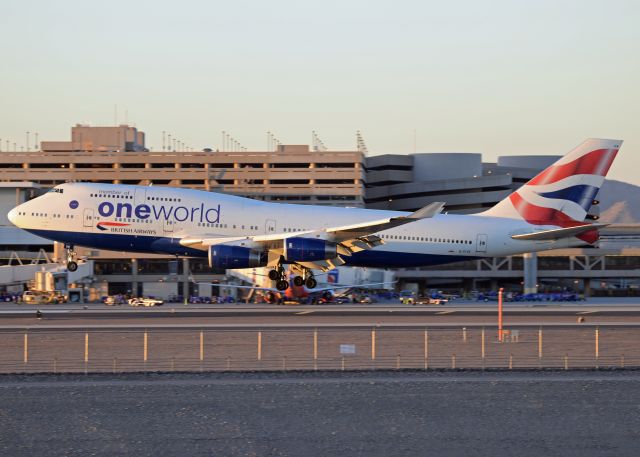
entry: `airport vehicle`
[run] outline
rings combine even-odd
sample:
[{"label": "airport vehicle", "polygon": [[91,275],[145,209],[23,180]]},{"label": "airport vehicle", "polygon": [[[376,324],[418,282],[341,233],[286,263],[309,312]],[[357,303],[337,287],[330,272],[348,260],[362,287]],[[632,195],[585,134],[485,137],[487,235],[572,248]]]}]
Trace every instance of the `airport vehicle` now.
[{"label": "airport vehicle", "polygon": [[415,301],[415,291],[405,290],[400,292],[400,296],[399,298],[401,303],[404,304],[413,305]]},{"label": "airport vehicle", "polygon": [[46,304],[57,303],[57,299],[55,294],[51,292],[45,291],[30,290],[23,293],[22,298],[23,303],[28,304]]},{"label": "airport vehicle", "polygon": [[413,304],[414,305],[443,305],[447,303],[449,299],[436,297],[426,296],[428,297],[421,297],[415,300]]},{"label": "airport vehicle", "polygon": [[134,306],[138,306],[151,307],[156,306],[163,305],[164,301],[159,299],[139,297],[135,297],[128,300],[129,305]]},{"label": "airport vehicle", "polygon": [[103,297],[103,303],[110,306],[117,305],[122,305],[126,303],[127,302],[125,298],[121,295],[116,295],[114,296],[109,296]]},{"label": "airport vehicle", "polygon": [[15,225],[39,236],[64,243],[67,250],[67,268],[72,271],[77,268],[73,246],[78,245],[100,249],[170,254],[178,256],[208,257],[211,268],[226,269],[270,266],[269,278],[276,282],[276,289],[284,291],[290,287],[285,275],[285,264],[296,274],[294,285],[314,289],[317,284],[313,270],[326,271],[340,265],[372,267],[418,267],[488,257],[500,256],[595,244],[599,238],[598,229],[607,224],[587,222],[588,212],[622,143],[618,140],[588,139],[493,207],[479,214],[469,215],[440,214],[445,203],[432,203],[412,213],[365,209],[271,203],[229,195],[188,189],[93,183],[68,183],[55,186],[48,193],[20,205],[10,211],[8,217]]},{"label": "airport vehicle", "polygon": [[42,291],[33,290],[29,291],[25,291],[22,298],[24,303],[42,304],[45,303],[57,304],[64,303],[68,301],[68,297],[63,292],[59,290],[51,291]]}]

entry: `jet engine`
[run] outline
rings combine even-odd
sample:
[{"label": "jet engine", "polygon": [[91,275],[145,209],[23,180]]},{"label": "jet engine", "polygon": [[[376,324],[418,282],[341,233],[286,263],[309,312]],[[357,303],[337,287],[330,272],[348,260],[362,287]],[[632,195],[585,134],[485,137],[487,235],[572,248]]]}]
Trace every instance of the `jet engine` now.
[{"label": "jet engine", "polygon": [[246,268],[266,266],[267,262],[267,257],[266,253],[243,247],[223,244],[210,246],[208,252],[209,266],[218,269],[229,269]]},{"label": "jet engine", "polygon": [[335,259],[338,255],[337,248],[337,244],[320,239],[297,237],[287,238],[284,242],[284,256],[287,261],[306,261],[310,262],[328,259]]}]

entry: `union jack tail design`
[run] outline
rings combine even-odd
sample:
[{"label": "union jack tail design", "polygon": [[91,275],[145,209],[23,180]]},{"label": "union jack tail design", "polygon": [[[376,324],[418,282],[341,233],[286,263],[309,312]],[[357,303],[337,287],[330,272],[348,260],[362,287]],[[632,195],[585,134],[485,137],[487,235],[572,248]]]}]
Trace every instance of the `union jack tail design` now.
[{"label": "union jack tail design", "polygon": [[[533,225],[550,225],[564,227],[583,225],[588,212],[622,143],[622,140],[598,139],[588,139],[496,205],[482,214],[486,216],[522,219]],[[584,241],[593,242],[597,240],[597,234],[595,230],[580,236]]]}]

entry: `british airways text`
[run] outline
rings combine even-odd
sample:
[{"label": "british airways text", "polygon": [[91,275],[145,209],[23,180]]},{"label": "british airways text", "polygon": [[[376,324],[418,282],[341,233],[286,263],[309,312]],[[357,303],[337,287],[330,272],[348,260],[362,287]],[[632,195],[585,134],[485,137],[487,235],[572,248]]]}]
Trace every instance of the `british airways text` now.
[{"label": "british airways text", "polygon": [[220,223],[220,204],[214,207],[205,207],[203,202],[199,207],[172,206],[139,204],[135,206],[129,203],[121,203],[101,202],[98,207],[98,212],[101,216],[106,217],[130,218],[147,219],[151,217],[157,220],[165,220],[174,219],[179,222],[187,221],[194,222]]}]

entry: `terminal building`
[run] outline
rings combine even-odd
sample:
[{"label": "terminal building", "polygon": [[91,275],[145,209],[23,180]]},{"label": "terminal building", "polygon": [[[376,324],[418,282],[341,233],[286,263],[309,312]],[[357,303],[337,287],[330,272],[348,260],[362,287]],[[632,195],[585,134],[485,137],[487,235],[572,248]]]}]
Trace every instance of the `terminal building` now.
[{"label": "terminal building", "polygon": [[[184,187],[226,193],[275,202],[348,206],[405,211],[413,211],[433,201],[446,201],[445,212],[470,214],[488,209],[556,160],[558,156],[507,156],[498,158],[497,163],[484,163],[480,153],[389,154],[367,157],[363,148],[341,151],[327,151],[305,145],[275,145],[272,151],[223,151],[207,149],[200,151],[150,151],[145,147],[145,133],[131,126],[104,127],[72,126],[71,141],[43,141],[37,151],[0,151],[0,237],[4,264],[16,253],[23,258],[37,258],[43,250],[54,259],[62,259],[63,247],[16,229],[6,219],[6,212],[16,204],[38,195],[54,185],[69,181]],[[640,250],[632,246],[620,249],[619,244],[609,244],[603,249],[576,249],[546,252],[528,258],[524,256],[463,262],[441,266],[396,270],[399,288],[424,292],[434,288],[455,290],[494,289],[501,284],[516,290],[536,288],[569,288],[596,293],[625,290],[633,292],[640,273]],[[90,298],[117,293],[162,296],[208,295],[212,288],[205,283],[224,277],[209,269],[206,259],[180,259],[118,252],[77,249],[79,254],[93,263]],[[245,273],[244,280],[256,283],[256,272]]]}]

